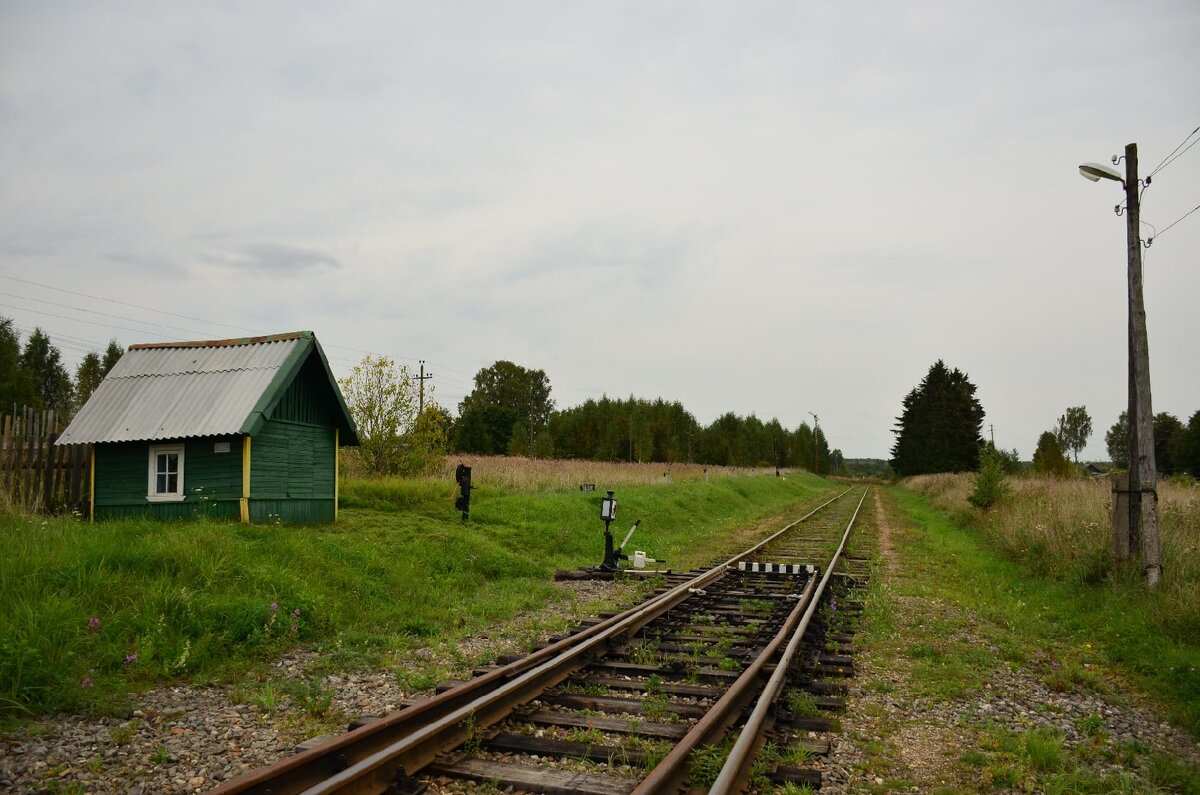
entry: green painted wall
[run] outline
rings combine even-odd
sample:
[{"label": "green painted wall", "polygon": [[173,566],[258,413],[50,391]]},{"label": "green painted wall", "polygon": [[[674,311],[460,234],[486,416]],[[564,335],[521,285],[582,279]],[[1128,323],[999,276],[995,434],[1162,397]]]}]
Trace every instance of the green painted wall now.
[{"label": "green painted wall", "polygon": [[341,423],[341,412],[331,391],[327,374],[316,352],[310,354],[291,384],[284,392],[270,412],[271,419],[292,421],[331,428]]},{"label": "green painted wall", "polygon": [[[97,519],[137,516],[151,516],[165,520],[207,516],[238,519],[240,513],[238,501],[241,496],[242,441],[240,436],[199,438],[184,440],[184,464],[183,471],[185,498],[182,502],[147,502],[150,442],[99,444],[95,445],[95,515]],[[229,453],[214,453],[214,442],[229,442]]]},{"label": "green painted wall", "polygon": [[335,458],[334,431],[332,427],[321,427],[283,420],[270,420],[252,440],[250,517],[252,522],[324,523],[333,521],[335,486]]}]

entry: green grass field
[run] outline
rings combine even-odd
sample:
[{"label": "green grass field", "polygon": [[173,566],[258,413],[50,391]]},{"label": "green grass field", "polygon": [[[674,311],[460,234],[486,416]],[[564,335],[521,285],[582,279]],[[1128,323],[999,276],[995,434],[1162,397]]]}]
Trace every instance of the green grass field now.
[{"label": "green grass field", "polygon": [[[118,521],[88,525],[72,519],[0,515],[0,699],[0,716],[19,719],[59,710],[101,713],[121,710],[130,691],[172,679],[231,680],[299,645],[336,649],[338,665],[388,665],[412,648],[461,637],[562,596],[551,582],[554,570],[597,564],[603,552],[598,492],[483,486],[473,496],[470,522],[460,522],[444,481],[398,480],[344,483],[340,522],[325,527],[251,526],[201,521],[163,524],[146,521]],[[709,562],[735,547],[734,531],[834,490],[836,485],[807,474],[778,479],[758,474],[619,486],[618,541],[636,518],[643,523],[629,548],[641,549],[679,569]]]},{"label": "green grass field", "polygon": [[1013,560],[996,548],[985,532],[967,527],[914,492],[896,490],[895,495],[908,517],[924,531],[911,542],[927,553],[911,557],[914,565],[930,568],[925,594],[978,612],[1007,644],[1020,644],[1014,651],[1022,661],[1038,649],[1053,651],[1058,660],[1054,676],[1086,678],[1086,664],[1120,669],[1161,702],[1177,723],[1200,736],[1200,647],[1193,630],[1175,633],[1171,624],[1159,622],[1160,602],[1166,596],[1146,593],[1138,584],[1119,577],[1099,584],[1040,576],[1022,559]]},{"label": "green grass field", "polygon": [[[1023,558],[1014,558],[977,522],[964,521],[962,514],[934,506],[928,497],[900,487],[887,490],[884,501],[893,517],[891,544],[894,575],[873,580],[862,641],[881,667],[907,672],[895,698],[946,704],[970,703],[1002,669],[1023,672],[1041,681],[1050,691],[1097,695],[1117,703],[1136,691],[1148,693],[1172,721],[1195,736],[1200,735],[1200,647],[1185,634],[1173,634],[1157,620],[1157,598],[1120,579],[1098,584],[1040,574]],[[964,746],[958,765],[947,774],[980,789],[1056,792],[1200,792],[1200,770],[1188,761],[1132,747],[1115,750],[1103,745],[1098,720],[1090,732],[1096,742],[1065,749],[1059,735],[960,724],[952,728],[956,740],[979,733],[974,747]],[[881,742],[863,769],[886,780],[875,792],[909,789],[898,751]],[[893,684],[882,680],[864,682],[866,689],[892,693]],[[1135,785],[1123,779],[1127,769],[1138,771],[1143,784]]]}]

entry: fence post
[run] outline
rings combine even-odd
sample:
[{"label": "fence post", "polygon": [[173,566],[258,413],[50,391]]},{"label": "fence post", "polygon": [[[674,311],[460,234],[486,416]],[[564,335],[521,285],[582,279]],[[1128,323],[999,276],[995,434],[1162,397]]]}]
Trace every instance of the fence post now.
[{"label": "fence post", "polygon": [[51,432],[38,442],[44,442],[46,448],[43,478],[43,504],[47,513],[52,513],[54,508],[55,488],[54,490],[57,453],[53,442],[59,437],[57,433]]}]

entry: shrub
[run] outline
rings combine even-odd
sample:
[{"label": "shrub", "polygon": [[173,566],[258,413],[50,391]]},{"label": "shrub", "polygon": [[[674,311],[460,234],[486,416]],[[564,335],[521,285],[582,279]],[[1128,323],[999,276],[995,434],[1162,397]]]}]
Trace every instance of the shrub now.
[{"label": "shrub", "polygon": [[974,480],[974,489],[967,499],[972,505],[986,511],[1009,494],[1010,488],[1006,481],[1004,459],[996,449],[990,446],[983,446],[980,455],[980,468]]}]

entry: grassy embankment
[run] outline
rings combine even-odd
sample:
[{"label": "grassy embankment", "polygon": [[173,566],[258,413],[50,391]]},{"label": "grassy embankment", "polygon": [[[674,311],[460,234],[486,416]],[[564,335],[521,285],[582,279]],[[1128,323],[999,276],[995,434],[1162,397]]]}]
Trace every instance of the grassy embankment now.
[{"label": "grassy embankment", "polygon": [[[933,704],[970,701],[1005,667],[1021,676],[1031,676],[1053,691],[1095,693],[1120,702],[1130,690],[1150,693],[1176,724],[1195,735],[1200,733],[1200,625],[1188,617],[1196,596],[1197,492],[1164,488],[1163,537],[1168,579],[1159,593],[1147,594],[1138,584],[1136,571],[1121,570],[1106,562],[1108,486],[1104,483],[1015,481],[1013,495],[986,515],[968,508],[969,476],[935,476],[905,481],[909,489],[891,489],[885,500],[893,516],[893,574],[873,583],[865,642],[885,665],[904,672],[905,696]],[[947,779],[972,788],[1028,788],[1051,792],[1087,792],[1200,791],[1200,771],[1181,759],[1133,744],[1111,745],[1097,716],[1078,727],[1091,741],[1068,749],[1060,734],[1036,730],[1020,734],[995,726],[959,725],[952,739],[975,745],[948,762]],[[881,730],[872,764],[887,786],[904,784],[904,767],[889,750],[883,731],[905,731],[903,726]],[[891,693],[891,682],[867,682],[867,686]],[[1142,785],[1121,771],[1138,770]],[[1027,704],[1035,712],[1046,705]]]},{"label": "grassy embankment", "polygon": [[1139,551],[1127,567],[1114,564],[1111,552],[1111,492],[1107,481],[1013,479],[1013,493],[985,515],[969,509],[965,499],[971,488],[968,475],[913,478],[905,484],[929,499],[935,506],[950,512],[958,524],[976,528],[988,544],[1016,564],[1016,573],[1052,593],[1059,632],[1100,647],[1106,660],[1129,671],[1145,689],[1161,698],[1176,720],[1200,736],[1200,488],[1160,482],[1161,541],[1164,577],[1156,592],[1148,592],[1141,584]]},{"label": "grassy embankment", "polygon": [[631,545],[680,568],[708,561],[731,544],[731,530],[813,499],[836,485],[806,474],[779,479],[759,473],[698,475],[664,481],[661,467],[626,465],[624,469],[567,465],[533,475],[495,460],[477,460],[470,522],[462,523],[448,500],[453,481],[424,479],[344,482],[340,522],[326,527],[248,526],[201,521],[167,524],[133,520],[86,525],[71,519],[0,514],[0,719],[59,710],[118,712],[131,690],[173,678],[203,681],[235,678],[298,645],[321,648],[331,666],[396,665],[414,648],[455,639],[565,596],[550,580],[554,570],[598,563],[603,549],[598,493],[580,493],[578,483],[594,473],[608,478],[597,485],[618,489],[619,519],[614,534],[642,518],[642,526]]}]

